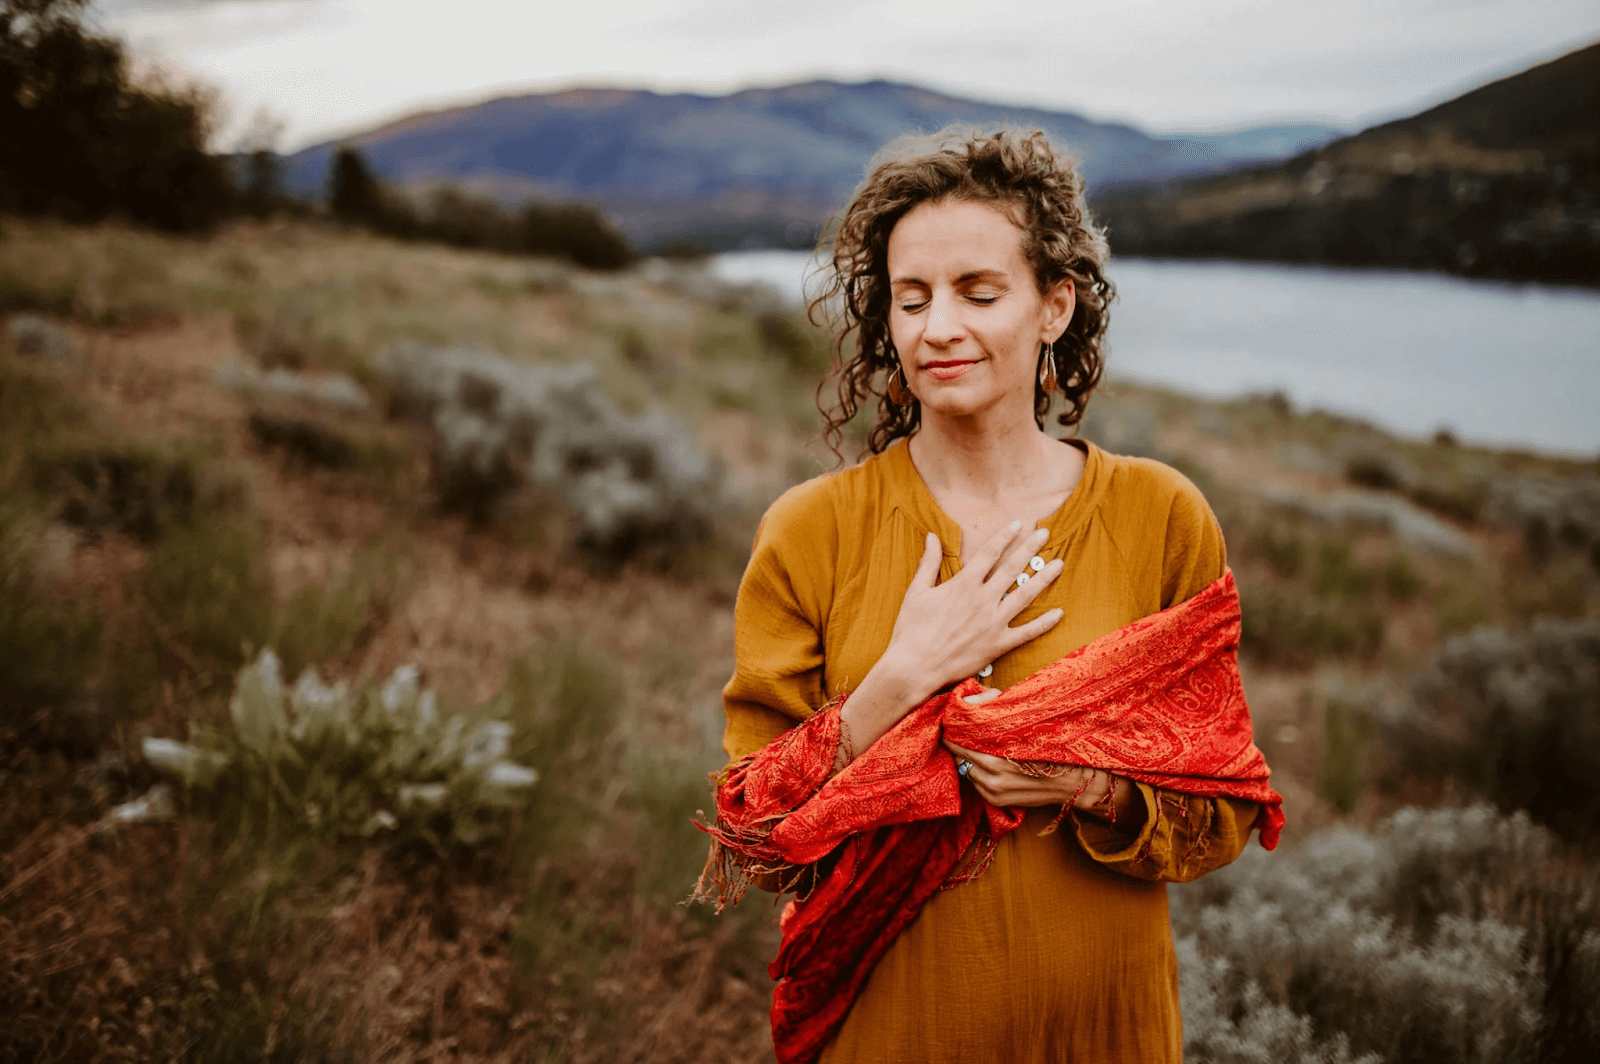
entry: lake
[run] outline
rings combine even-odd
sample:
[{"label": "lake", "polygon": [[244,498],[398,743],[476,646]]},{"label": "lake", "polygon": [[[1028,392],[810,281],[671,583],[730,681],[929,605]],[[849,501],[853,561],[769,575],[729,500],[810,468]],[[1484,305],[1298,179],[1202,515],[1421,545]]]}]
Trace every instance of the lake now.
[{"label": "lake", "polygon": [[[1425,437],[1444,427],[1466,441],[1591,457],[1600,454],[1600,292],[1474,281],[1436,275],[1234,263],[1117,259],[1107,273],[1118,288],[1109,335],[1108,378],[1150,382],[1216,398],[1280,389],[1300,408],[1318,408],[1365,419],[1404,436]],[[711,269],[728,280],[764,282],[798,300],[812,259],[806,252],[756,251],[716,255]]]}]

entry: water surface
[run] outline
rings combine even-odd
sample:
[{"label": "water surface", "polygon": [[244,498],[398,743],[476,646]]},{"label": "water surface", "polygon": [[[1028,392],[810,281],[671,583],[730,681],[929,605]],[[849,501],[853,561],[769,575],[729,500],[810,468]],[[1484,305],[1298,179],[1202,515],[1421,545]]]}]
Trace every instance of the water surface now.
[{"label": "water surface", "polygon": [[[1464,440],[1588,456],[1600,453],[1600,292],[1472,281],[1438,275],[1231,263],[1117,259],[1108,272],[1119,291],[1109,335],[1108,378],[1145,381],[1217,398],[1257,391],[1283,391],[1300,408],[1319,408],[1368,420],[1397,433],[1421,438],[1445,427]],[[806,252],[758,251],[716,256],[711,269],[729,280],[765,282],[798,300],[812,260]]]}]

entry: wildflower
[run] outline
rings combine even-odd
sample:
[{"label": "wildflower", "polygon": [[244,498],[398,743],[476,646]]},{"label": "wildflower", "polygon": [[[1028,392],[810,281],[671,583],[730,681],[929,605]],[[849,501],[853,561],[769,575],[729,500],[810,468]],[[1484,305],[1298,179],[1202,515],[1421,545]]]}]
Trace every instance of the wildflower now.
[{"label": "wildflower", "polygon": [[226,755],[202,749],[189,744],[161,738],[145,738],[142,743],[142,755],[154,768],[174,778],[186,786],[211,787],[230,762]]},{"label": "wildflower", "polygon": [[470,768],[504,759],[508,753],[512,727],[509,723],[502,721],[485,721],[478,726],[468,738],[461,761],[463,767]]},{"label": "wildflower", "polygon": [[398,804],[404,809],[419,809],[423,811],[431,811],[442,807],[448,796],[449,788],[445,783],[428,783],[424,784],[401,784],[397,791]]},{"label": "wildflower", "polygon": [[510,761],[500,760],[491,764],[485,774],[479,789],[480,796],[484,801],[495,804],[512,805],[521,799],[517,792],[537,782],[538,775],[533,769]]},{"label": "wildflower", "polygon": [[169,820],[176,817],[177,811],[171,787],[165,783],[156,785],[139,798],[114,807],[107,816],[110,823],[142,823]]},{"label": "wildflower", "polygon": [[385,710],[392,716],[397,716],[403,706],[412,705],[418,696],[420,687],[420,670],[414,665],[405,665],[396,669],[382,688],[381,702]]}]

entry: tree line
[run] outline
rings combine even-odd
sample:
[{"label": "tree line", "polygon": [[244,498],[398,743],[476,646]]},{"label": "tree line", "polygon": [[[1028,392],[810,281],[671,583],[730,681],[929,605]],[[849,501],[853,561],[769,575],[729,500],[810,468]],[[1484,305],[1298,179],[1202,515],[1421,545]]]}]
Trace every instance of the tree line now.
[{"label": "tree line", "polygon": [[328,205],[332,214],[341,220],[404,239],[432,241],[465,248],[567,258],[586,268],[603,270],[625,268],[636,256],[625,236],[598,211],[584,204],[529,201],[511,210],[492,198],[472,194],[458,187],[440,184],[419,195],[408,195],[382,183],[358,148],[344,146],[337,150],[331,161],[328,182]]},{"label": "tree line", "polygon": [[[281,160],[268,149],[228,156],[208,150],[211,103],[201,90],[134,78],[123,43],[84,26],[87,0],[0,0],[0,157],[0,215],[47,216],[79,223],[114,218],[173,232],[202,232],[234,217],[316,213],[319,206],[290,197],[283,189]],[[337,151],[329,172],[327,210],[335,219],[400,238],[512,253],[565,257],[592,269],[625,267],[636,256],[624,235],[595,209],[583,204],[530,202],[514,209],[457,188],[441,187],[415,197],[383,184],[358,150],[348,146]]]}]

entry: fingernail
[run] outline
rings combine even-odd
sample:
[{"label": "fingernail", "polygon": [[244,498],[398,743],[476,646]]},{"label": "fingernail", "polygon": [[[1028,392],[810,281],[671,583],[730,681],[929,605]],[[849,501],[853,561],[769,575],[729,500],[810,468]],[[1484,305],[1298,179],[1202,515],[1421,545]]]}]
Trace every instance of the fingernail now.
[{"label": "fingernail", "polygon": [[1047,568],[1053,571],[1058,571],[1064,567],[1064,563],[1061,559],[1057,558],[1048,563]]},{"label": "fingernail", "polygon": [[1042,540],[1048,537],[1048,529],[1043,528],[1035,529],[1034,537],[1037,539]]},{"label": "fingernail", "polygon": [[1020,529],[1021,525],[1021,520],[1013,520],[1008,527],[1014,531]]}]

